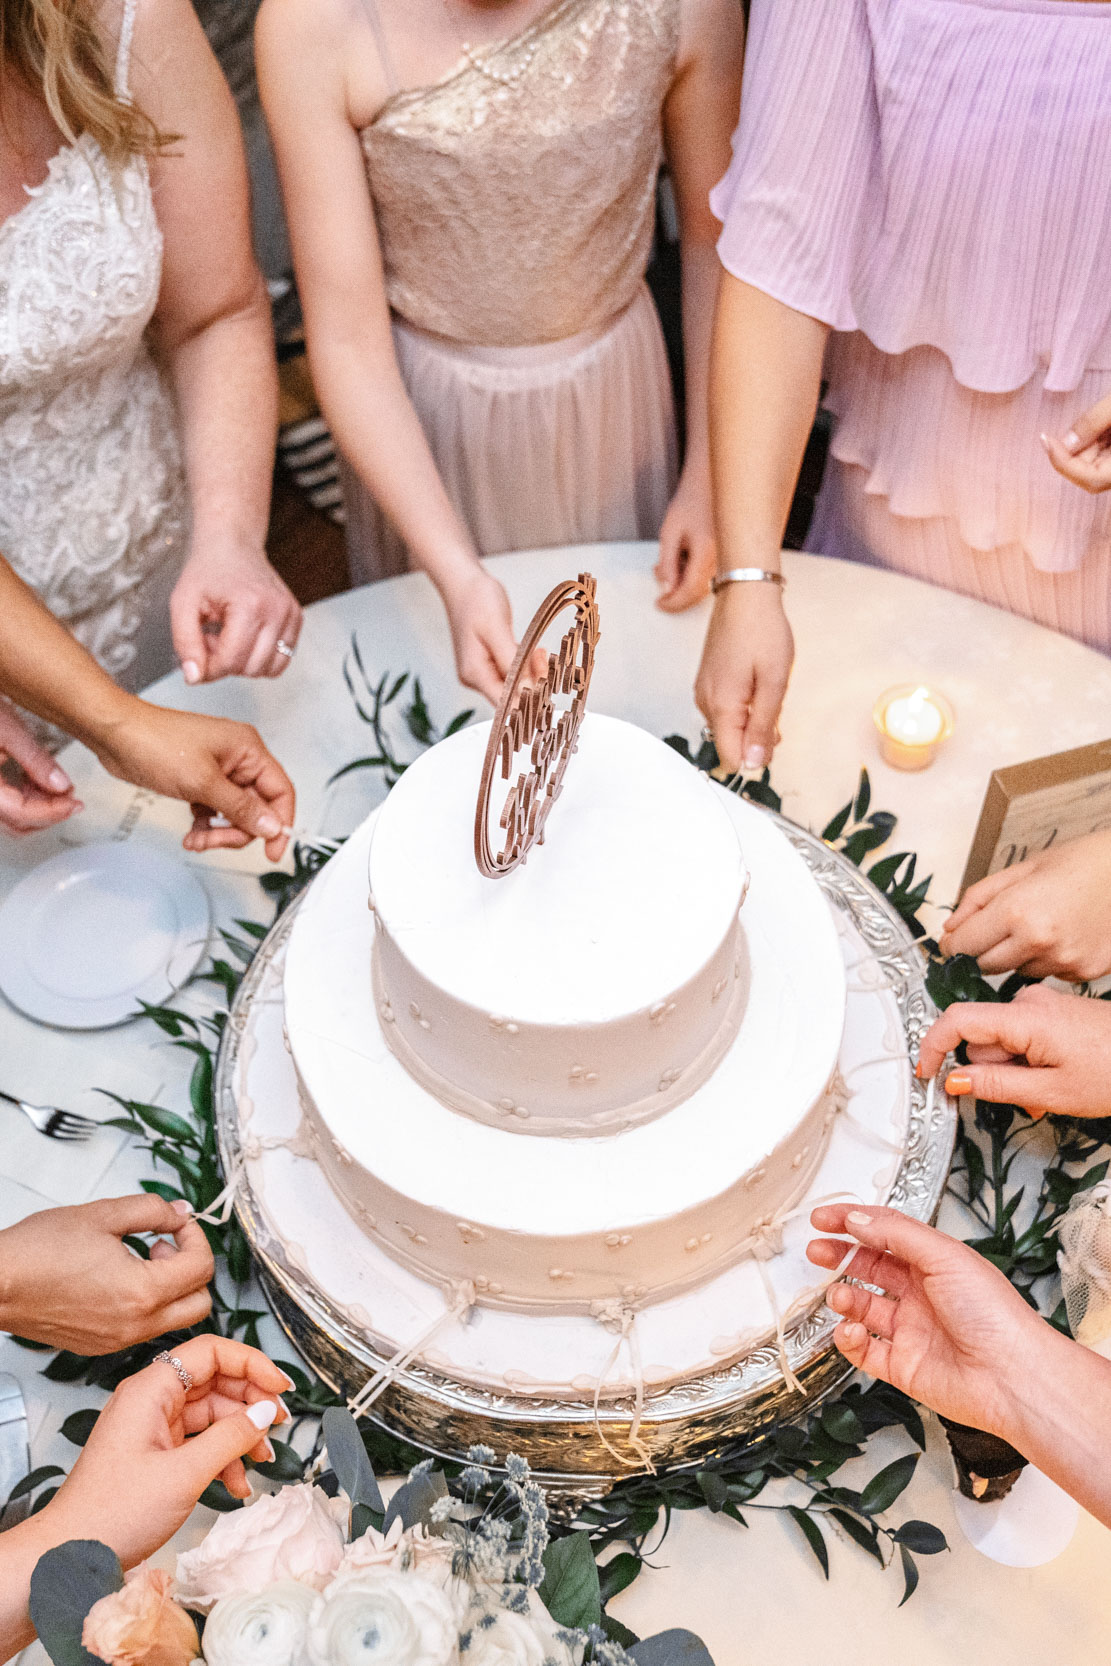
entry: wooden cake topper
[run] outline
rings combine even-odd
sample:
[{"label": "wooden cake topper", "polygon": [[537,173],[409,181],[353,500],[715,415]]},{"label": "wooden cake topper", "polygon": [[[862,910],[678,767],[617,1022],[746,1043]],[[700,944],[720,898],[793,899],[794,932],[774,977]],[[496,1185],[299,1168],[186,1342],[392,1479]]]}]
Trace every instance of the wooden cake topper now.
[{"label": "wooden cake topper", "polygon": [[[475,857],[481,873],[498,878],[524,862],[533,845],[543,842],[545,823],[560,792],[567,765],[576,747],[600,633],[595,580],[590,574],[582,574],[557,586],[542,603],[524,635],[496,711],[485,757],[475,821]],[[568,608],[574,608],[575,620],[562,638],[558,653],[548,653],[546,671],[538,682],[527,676],[541,639],[554,620]],[[528,761],[507,793],[497,823],[506,834],[500,850],[494,850],[490,835],[490,815],[496,775],[508,782],[518,752],[528,748]],[[555,703],[558,696],[570,697],[570,704],[562,710]]]}]

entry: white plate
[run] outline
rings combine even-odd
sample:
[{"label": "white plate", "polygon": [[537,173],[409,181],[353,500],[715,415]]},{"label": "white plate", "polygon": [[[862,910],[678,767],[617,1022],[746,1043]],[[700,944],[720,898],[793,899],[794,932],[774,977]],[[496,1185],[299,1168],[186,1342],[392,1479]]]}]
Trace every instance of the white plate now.
[{"label": "white plate", "polygon": [[202,884],[183,863],[133,843],[109,842],[80,846],[52,858],[26,876],[0,905],[0,991],[28,1017],[63,1028],[90,1029],[109,1027],[137,1016],[140,1001],[159,1004],[185,983],[206,951],[210,925],[209,901]]},{"label": "white plate", "polygon": [[985,1557],[1012,1568],[1040,1567],[1060,1556],[1072,1540],[1080,1516],[1080,1505],[1033,1465],[1026,1465],[1011,1490],[1003,1499],[984,1503],[971,1500],[955,1489],[953,1495],[954,1514],[965,1537]]}]

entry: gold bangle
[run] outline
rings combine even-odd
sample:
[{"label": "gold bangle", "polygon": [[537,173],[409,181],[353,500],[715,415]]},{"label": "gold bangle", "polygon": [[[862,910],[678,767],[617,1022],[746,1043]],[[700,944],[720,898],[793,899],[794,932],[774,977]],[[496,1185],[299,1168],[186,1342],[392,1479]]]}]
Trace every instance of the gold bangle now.
[{"label": "gold bangle", "polygon": [[784,589],[786,581],[782,573],[754,567],[732,569],[721,575],[715,575],[711,581],[711,592],[716,596],[722,588],[734,583],[759,582],[773,583]]}]

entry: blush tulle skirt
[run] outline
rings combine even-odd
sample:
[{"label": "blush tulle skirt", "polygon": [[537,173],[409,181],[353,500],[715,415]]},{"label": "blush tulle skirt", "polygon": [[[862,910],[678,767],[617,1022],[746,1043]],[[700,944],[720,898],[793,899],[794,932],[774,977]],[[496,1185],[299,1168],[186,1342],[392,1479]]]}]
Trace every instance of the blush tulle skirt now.
[{"label": "blush tulle skirt", "polygon": [[[450,342],[395,321],[394,336],[401,372],[449,495],[482,554],[601,541],[655,539],[677,480],[677,452],[671,379],[659,319],[646,285],[630,306],[611,323],[561,342],[518,348],[488,348]],[[353,582],[361,583],[408,570],[406,548],[349,465],[341,468],[349,565]]]}]

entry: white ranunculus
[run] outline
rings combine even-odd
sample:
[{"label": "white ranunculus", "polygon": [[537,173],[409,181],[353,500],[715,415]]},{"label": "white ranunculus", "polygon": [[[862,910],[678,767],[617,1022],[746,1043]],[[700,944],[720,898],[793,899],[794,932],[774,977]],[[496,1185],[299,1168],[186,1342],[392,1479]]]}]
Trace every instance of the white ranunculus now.
[{"label": "white ranunculus", "polygon": [[371,1527],[346,1546],[340,1573],[377,1567],[387,1567],[404,1572],[418,1571],[445,1585],[451,1580],[455,1548],[452,1541],[445,1537],[429,1534],[422,1524],[402,1532],[400,1520],[395,1517],[388,1534],[384,1535]]},{"label": "white ranunculus", "polygon": [[349,1508],[345,1499],[329,1499],[322,1489],[308,1484],[285,1486],[275,1493],[262,1495],[243,1510],[222,1515],[199,1546],[178,1556],[176,1571],[178,1601],[206,1614],[221,1597],[259,1591],[284,1579],[296,1580],[319,1592],[342,1562]]},{"label": "white ranunculus", "polygon": [[528,1614],[500,1608],[488,1609],[484,1617],[473,1622],[470,1641],[465,1657],[467,1666],[544,1666],[548,1662],[555,1662],[557,1666],[579,1666],[583,1649],[570,1647],[559,1635],[561,1629],[553,1619],[535,1591],[530,1590]]},{"label": "white ranunculus", "polygon": [[308,1617],[315,1598],[314,1590],[303,1582],[284,1580],[262,1591],[223,1597],[216,1602],[206,1622],[203,1645],[206,1666],[307,1666],[306,1644]]},{"label": "white ranunculus", "polygon": [[308,1657],[311,1666],[455,1666],[458,1661],[458,1625],[452,1600],[438,1583],[418,1573],[404,1573],[382,1566],[345,1572],[315,1601],[309,1618]]}]

